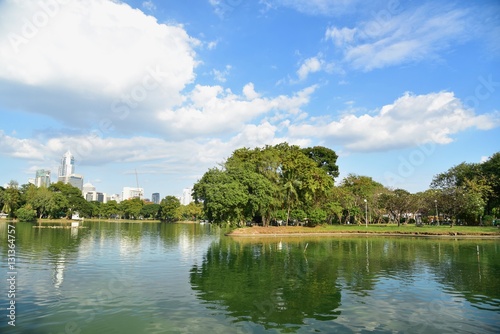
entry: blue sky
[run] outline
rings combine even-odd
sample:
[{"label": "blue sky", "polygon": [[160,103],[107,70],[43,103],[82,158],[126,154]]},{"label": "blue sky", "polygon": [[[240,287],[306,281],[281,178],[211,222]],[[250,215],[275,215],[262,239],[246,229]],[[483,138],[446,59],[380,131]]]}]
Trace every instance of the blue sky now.
[{"label": "blue sky", "polygon": [[209,168],[217,166],[240,147],[258,147],[286,142],[304,147],[322,145],[337,151],[341,179],[351,173],[369,176],[390,188],[403,188],[415,193],[427,189],[433,176],[463,162],[481,162],[500,150],[500,3],[496,1],[392,1],[330,0],[219,0],[159,1],[57,0],[26,1],[0,0],[0,185],[16,179],[21,185],[34,176],[37,169],[51,169],[54,182],[61,157],[69,148],[75,156],[77,172],[104,193],[121,193],[123,186],[136,186],[136,176],[147,197],[156,191],[162,195],[181,195],[183,188],[191,187]]}]

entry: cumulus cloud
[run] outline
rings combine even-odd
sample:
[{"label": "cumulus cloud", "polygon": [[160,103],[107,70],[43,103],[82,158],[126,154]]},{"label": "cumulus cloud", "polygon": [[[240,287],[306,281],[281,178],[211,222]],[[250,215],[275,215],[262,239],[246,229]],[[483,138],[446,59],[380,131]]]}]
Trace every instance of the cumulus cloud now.
[{"label": "cumulus cloud", "polygon": [[[243,87],[242,96],[220,86],[196,85],[189,90],[185,89],[195,81],[195,70],[198,63],[195,50],[203,43],[189,36],[182,26],[158,23],[155,18],[123,3],[105,0],[85,1],[72,1],[51,7],[50,12],[38,2],[22,2],[8,0],[0,4],[0,45],[0,98],[6,108],[45,115],[70,128],[85,131],[89,128],[97,128],[109,136],[117,134],[133,135],[138,132],[179,139],[195,135],[203,136],[238,131],[249,121],[254,121],[268,112],[279,111],[295,114],[300,112],[301,107],[309,102],[309,96],[314,90],[306,89],[291,95],[268,98],[261,97],[251,84]],[[232,66],[228,65],[222,70],[213,70],[214,79],[224,84]],[[36,27],[29,35],[25,26]],[[47,23],[39,22],[40,17],[47,18]]]},{"label": "cumulus cloud", "polygon": [[243,88],[244,97],[220,86],[210,86],[196,85],[192,92],[188,95],[183,107],[159,111],[157,116],[165,130],[172,136],[186,137],[236,133],[242,130],[246,123],[257,120],[271,111],[283,111],[290,115],[300,113],[302,107],[310,102],[310,96],[317,87],[312,86],[302,90],[291,96],[280,95],[274,98],[261,97],[255,90],[251,82]]},{"label": "cumulus cloud", "polygon": [[[131,124],[136,123],[138,112],[144,120],[144,113],[151,113],[155,106],[173,106],[183,102],[181,91],[196,78],[194,70],[198,63],[195,51],[199,41],[189,36],[182,26],[161,24],[153,17],[122,3],[104,0],[86,1],[72,1],[59,5],[57,1],[48,9],[42,5],[46,2],[23,2],[8,0],[0,3],[0,90],[0,96],[8,107],[51,116],[73,126],[89,126],[81,121],[85,118],[89,122],[95,122],[103,118],[117,116],[119,109],[128,109],[128,116]],[[28,100],[25,96],[34,97]]]},{"label": "cumulus cloud", "polygon": [[473,110],[466,108],[460,99],[454,96],[453,92],[440,92],[423,95],[417,95],[406,93],[391,104],[385,106],[375,111],[375,114],[364,114],[359,116],[351,114],[343,116],[337,121],[326,122],[315,124],[291,125],[290,130],[291,137],[312,136],[337,144],[344,144],[347,149],[354,151],[386,150],[409,147],[430,142],[441,144],[447,144],[453,141],[453,135],[461,131],[471,128],[476,128],[482,130],[488,130],[500,125],[500,118],[498,114],[476,115]]}]

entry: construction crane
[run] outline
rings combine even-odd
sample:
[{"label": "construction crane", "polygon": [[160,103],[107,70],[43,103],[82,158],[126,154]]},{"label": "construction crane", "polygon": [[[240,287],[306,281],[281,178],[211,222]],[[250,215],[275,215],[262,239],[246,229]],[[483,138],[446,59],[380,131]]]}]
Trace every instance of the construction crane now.
[{"label": "construction crane", "polygon": [[141,198],[145,195],[140,190],[139,186],[138,177],[137,169],[135,169],[136,183],[138,193],[139,191],[140,193],[139,198]]},{"label": "construction crane", "polygon": [[135,169],[136,183],[137,188],[139,189],[138,175],[137,170],[138,169]]}]

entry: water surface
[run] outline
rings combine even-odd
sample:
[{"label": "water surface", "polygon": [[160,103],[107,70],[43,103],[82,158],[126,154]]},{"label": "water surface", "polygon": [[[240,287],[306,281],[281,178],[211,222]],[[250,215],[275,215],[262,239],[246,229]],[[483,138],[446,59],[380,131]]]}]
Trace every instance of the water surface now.
[{"label": "water surface", "polygon": [[[16,223],[16,328],[7,325],[8,283],[0,284],[2,298],[0,332],[35,333],[352,333],[500,333],[500,242],[496,240],[477,240],[380,237],[349,237],[234,239],[223,236],[223,230],[209,225],[140,223],[84,222],[84,228],[33,228],[32,224]],[[0,222],[0,255],[2,271],[7,278],[8,234],[7,223]]]}]

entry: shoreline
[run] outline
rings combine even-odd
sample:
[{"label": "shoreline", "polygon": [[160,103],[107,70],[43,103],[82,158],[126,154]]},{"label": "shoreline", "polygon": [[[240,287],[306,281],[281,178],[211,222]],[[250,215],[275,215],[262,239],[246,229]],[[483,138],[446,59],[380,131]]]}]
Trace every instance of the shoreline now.
[{"label": "shoreline", "polygon": [[[310,236],[315,237],[321,236],[330,237],[360,236],[371,237],[383,236],[392,237],[416,237],[439,238],[459,238],[470,239],[474,238],[489,239],[500,239],[500,231],[484,232],[486,231],[479,231],[472,233],[467,233],[463,231],[450,230],[448,231],[430,231],[426,230],[420,231],[406,231],[402,230],[392,231],[376,231],[372,230],[368,231],[358,230],[321,230],[321,227],[313,227],[300,228],[293,226],[286,227],[249,227],[239,228],[225,234],[225,236],[238,238],[283,237],[306,237]],[[303,229],[310,229],[309,231]],[[404,227],[399,227],[403,229]]]}]

